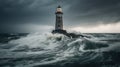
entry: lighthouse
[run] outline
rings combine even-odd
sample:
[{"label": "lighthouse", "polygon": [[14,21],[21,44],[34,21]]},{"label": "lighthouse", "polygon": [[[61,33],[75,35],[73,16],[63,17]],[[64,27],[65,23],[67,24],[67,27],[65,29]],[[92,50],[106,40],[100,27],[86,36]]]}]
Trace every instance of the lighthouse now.
[{"label": "lighthouse", "polygon": [[63,14],[61,6],[58,6],[55,14],[56,14],[56,19],[55,30],[63,30],[63,17],[62,16]]},{"label": "lighthouse", "polygon": [[55,26],[55,30],[52,31],[52,33],[56,33],[65,34],[67,33],[66,30],[63,29],[63,12],[61,7],[60,4],[57,8],[55,13],[56,17]]},{"label": "lighthouse", "polygon": [[61,6],[58,6],[55,13],[56,17],[55,24],[55,28],[52,32],[53,34],[57,34],[56,33],[65,35],[71,38],[86,37],[80,34],[78,35],[74,33],[67,33],[66,29],[65,31],[64,29],[63,16],[63,12]]}]

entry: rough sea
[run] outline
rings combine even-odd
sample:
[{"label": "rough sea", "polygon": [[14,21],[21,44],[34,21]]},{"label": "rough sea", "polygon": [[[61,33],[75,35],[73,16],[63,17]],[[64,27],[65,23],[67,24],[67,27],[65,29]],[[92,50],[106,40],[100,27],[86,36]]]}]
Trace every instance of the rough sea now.
[{"label": "rough sea", "polygon": [[17,33],[5,34],[1,33],[0,36],[0,67],[120,67],[120,34],[118,33],[87,33],[81,34],[86,36],[88,37],[70,38],[68,37],[60,34],[56,34],[46,33],[42,34],[38,33],[25,34],[27,33]]}]

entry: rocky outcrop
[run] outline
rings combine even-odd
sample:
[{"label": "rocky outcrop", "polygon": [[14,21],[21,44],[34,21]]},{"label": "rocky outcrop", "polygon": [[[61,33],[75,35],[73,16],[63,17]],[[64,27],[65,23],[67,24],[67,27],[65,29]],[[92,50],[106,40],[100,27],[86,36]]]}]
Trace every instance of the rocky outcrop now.
[{"label": "rocky outcrop", "polygon": [[65,30],[53,30],[52,33],[55,34],[56,34],[56,33],[65,35],[71,38],[75,38],[82,37],[86,37],[84,35],[72,33],[69,33]]}]

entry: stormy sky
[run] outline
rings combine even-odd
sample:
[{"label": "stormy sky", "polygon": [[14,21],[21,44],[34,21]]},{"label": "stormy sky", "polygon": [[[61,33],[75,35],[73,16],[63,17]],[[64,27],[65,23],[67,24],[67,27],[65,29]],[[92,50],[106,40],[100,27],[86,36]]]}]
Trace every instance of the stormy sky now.
[{"label": "stormy sky", "polygon": [[65,29],[72,30],[76,31],[85,32],[110,33],[120,33],[120,0],[0,0],[0,32],[41,32],[48,31],[54,29],[55,17],[55,13],[56,7],[60,4],[62,7],[64,14],[64,25]]}]

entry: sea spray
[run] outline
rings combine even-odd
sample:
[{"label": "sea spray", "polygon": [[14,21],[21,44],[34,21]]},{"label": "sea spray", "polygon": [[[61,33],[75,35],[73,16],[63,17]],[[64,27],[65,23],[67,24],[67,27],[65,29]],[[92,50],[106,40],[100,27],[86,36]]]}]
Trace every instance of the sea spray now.
[{"label": "sea spray", "polygon": [[[109,43],[108,41],[104,41],[100,39],[102,37],[97,37],[97,35],[89,34],[85,34],[83,35],[91,36],[91,38],[84,37],[74,38],[70,38],[66,36],[61,34],[56,34],[46,33],[42,34],[37,33],[33,34],[30,34],[28,35],[15,40],[12,40],[5,45],[12,45],[11,48],[7,49],[3,50],[5,51],[1,51],[2,53],[0,54],[2,54],[0,58],[10,58],[4,63],[14,62],[12,59],[16,60],[14,64],[16,66],[24,66],[28,67],[33,66],[38,66],[54,64],[60,65],[64,65],[68,63],[74,63],[85,64],[91,62],[99,63],[104,61],[108,61],[107,58],[104,57],[104,51],[108,51],[108,52],[112,50],[113,51],[117,48],[119,43],[117,44],[115,45],[117,46],[111,45],[114,43]],[[4,61],[3,59],[2,61]],[[98,60],[100,61],[97,61]]]}]

